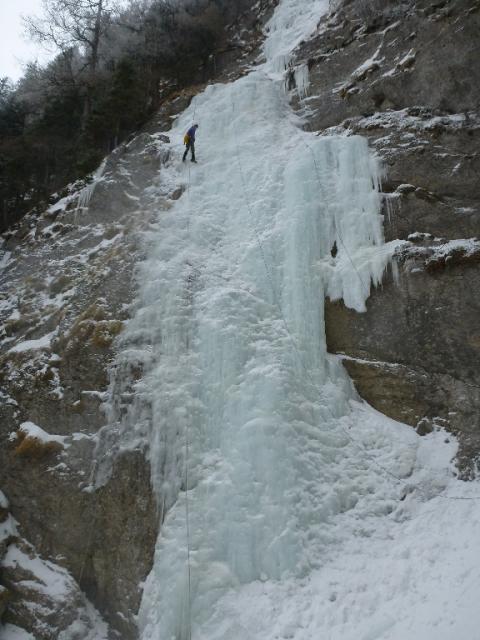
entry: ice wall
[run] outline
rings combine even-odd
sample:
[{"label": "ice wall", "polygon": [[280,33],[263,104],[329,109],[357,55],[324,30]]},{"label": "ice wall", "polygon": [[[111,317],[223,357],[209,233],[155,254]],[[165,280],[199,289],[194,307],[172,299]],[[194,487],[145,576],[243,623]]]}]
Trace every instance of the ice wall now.
[{"label": "ice wall", "polygon": [[319,24],[322,17],[328,10],[330,0],[310,0],[309,2],[300,0],[281,0],[278,5],[272,17],[266,25],[266,40],[264,46],[267,67],[270,73],[275,72],[281,74],[290,61],[291,54],[297,45],[315,31]]},{"label": "ice wall", "polygon": [[[125,332],[118,370],[126,375],[141,366],[144,374],[134,387],[135,400],[124,418],[117,421],[116,439],[121,445],[138,446],[148,440],[153,481],[164,521],[157,544],[153,569],[146,582],[139,617],[142,640],[194,640],[278,638],[266,632],[261,610],[252,615],[235,609],[231,599],[241,598],[256,584],[270,603],[284,584],[298,594],[345,540],[354,540],[359,524],[368,531],[372,519],[389,513],[403,490],[401,480],[416,470],[417,436],[399,427],[396,437],[384,418],[363,408],[351,408],[356,396],[339,363],[326,354],[323,314],[323,296],[343,297],[347,305],[362,311],[372,283],[379,282],[393,248],[383,243],[379,190],[380,170],[365,141],[358,137],[320,137],[304,132],[290,110],[279,71],[293,47],[316,27],[327,1],[282,0],[267,28],[266,63],[233,84],[209,86],[175,124],[170,136],[179,143],[173,162],[163,169],[159,180],[183,182],[188,190],[170,211],[162,211],[150,239],[149,259],[141,266],[138,310]],[[197,144],[199,165],[181,164],[181,139],[194,118],[200,125]],[[302,622],[295,623],[282,637],[296,638]]]},{"label": "ice wall", "polygon": [[[151,392],[152,424],[150,457],[157,491],[168,512],[157,547],[154,567],[147,581],[139,618],[145,639],[161,637],[178,640],[188,639],[185,468],[188,464],[192,624],[198,630],[207,622],[220,594],[237,585],[292,575],[307,576],[316,553],[308,538],[352,498],[333,487],[343,471],[341,459],[349,441],[335,417],[347,414],[352,389],[340,370],[327,361],[323,321],[323,301],[326,290],[361,308],[368,293],[371,272],[382,272],[385,262],[369,260],[367,253],[383,243],[379,211],[378,170],[365,141],[357,137],[318,138],[302,131],[289,109],[281,84],[273,81],[268,68],[262,68],[235,83],[210,87],[197,99],[195,119],[201,123],[198,145],[200,164],[188,171],[188,192],[170,212],[162,214],[156,243],[144,270],[141,318],[153,330],[152,349],[159,351],[157,361],[143,383]],[[187,110],[172,134],[178,140],[194,115]],[[353,276],[351,261],[357,261],[364,283]],[[340,249],[335,259],[329,254],[335,241]]]}]

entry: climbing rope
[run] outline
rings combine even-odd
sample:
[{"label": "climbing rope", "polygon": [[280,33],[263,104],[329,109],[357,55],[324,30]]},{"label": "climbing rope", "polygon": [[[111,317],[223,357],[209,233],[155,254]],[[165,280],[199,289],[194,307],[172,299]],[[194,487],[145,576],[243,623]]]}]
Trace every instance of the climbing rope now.
[{"label": "climbing rope", "polygon": [[[84,573],[86,565],[88,554],[92,547],[93,540],[93,536],[96,529],[97,515],[98,500],[96,495],[94,499],[93,512],[93,518],[89,528],[89,532],[87,542],[85,553],[83,554],[83,558],[81,567],[79,575],[78,583],[80,587],[83,580]],[[98,464],[97,460],[93,460],[93,463],[90,471],[89,480],[89,486],[94,488],[95,484],[95,476]]]},{"label": "climbing rope", "polygon": [[191,573],[190,550],[190,533],[189,510],[188,484],[189,480],[188,467],[189,469],[189,444],[188,423],[188,419],[187,417],[185,432],[185,506],[186,528],[187,552],[187,640],[191,640],[192,633],[191,614]]},{"label": "climbing rope", "polygon": [[[185,509],[186,531],[187,567],[187,633],[186,640],[191,640],[192,634],[191,607],[192,599],[191,576],[191,548],[190,525],[189,491],[189,417],[188,414],[185,423],[185,469],[184,473],[185,479]],[[190,213],[191,209],[190,202],[191,174],[191,167],[189,163],[188,176],[188,182],[187,189],[189,209],[189,214],[187,217],[187,232],[189,237],[191,236],[190,229]],[[196,101],[194,96],[193,101],[193,122],[195,121],[196,109]]]}]

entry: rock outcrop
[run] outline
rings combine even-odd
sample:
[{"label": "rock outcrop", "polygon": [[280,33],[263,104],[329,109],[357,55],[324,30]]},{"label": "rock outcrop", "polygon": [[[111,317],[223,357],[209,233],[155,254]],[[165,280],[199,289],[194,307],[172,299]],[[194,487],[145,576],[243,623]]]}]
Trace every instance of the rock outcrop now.
[{"label": "rock outcrop", "polygon": [[297,90],[292,103],[305,116],[307,128],[321,133],[351,133],[366,136],[384,164],[384,223],[386,240],[403,239],[381,287],[373,291],[363,315],[345,308],[341,301],[326,301],[327,341],[330,351],[340,354],[361,395],[377,409],[416,428],[421,434],[440,425],[459,435],[459,468],[465,478],[476,472],[480,450],[480,379],[477,366],[480,356],[478,293],[480,289],[480,193],[478,188],[480,123],[480,71],[477,63],[480,2],[468,0],[371,1],[347,0],[336,3],[336,7],[320,24],[316,35],[300,46],[290,75],[289,88]]},{"label": "rock outcrop", "polygon": [[[58,201],[39,218],[27,217],[7,235],[8,264],[3,272],[1,382],[2,393],[1,450],[2,487],[10,501],[12,515],[19,524],[21,535],[44,562],[55,561],[78,587],[69,586],[66,598],[74,612],[81,588],[110,623],[123,639],[135,636],[134,616],[141,595],[139,585],[149,571],[158,526],[156,503],[150,485],[149,468],[142,451],[128,451],[114,461],[112,475],[106,486],[95,488],[97,433],[106,424],[101,405],[108,387],[115,340],[123,328],[134,293],[133,271],[135,262],[142,257],[141,233],[150,223],[154,211],[144,189],[156,178],[160,164],[169,158],[168,139],[144,133],[117,150],[91,183]],[[42,620],[36,612],[28,617],[24,611],[28,598],[23,589],[24,575],[13,569],[2,577],[12,597],[4,616],[5,621],[19,624],[39,638],[55,638],[74,623],[70,615],[58,615],[52,603],[48,620]],[[168,192],[159,206],[170,206]],[[12,550],[7,544],[5,565]],[[69,606],[57,602],[63,613]]]}]

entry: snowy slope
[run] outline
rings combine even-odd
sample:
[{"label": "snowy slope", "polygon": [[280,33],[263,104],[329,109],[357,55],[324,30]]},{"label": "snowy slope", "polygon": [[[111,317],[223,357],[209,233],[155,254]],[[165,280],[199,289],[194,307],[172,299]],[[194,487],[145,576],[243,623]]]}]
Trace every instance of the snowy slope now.
[{"label": "snowy slope", "polygon": [[[480,495],[480,488],[456,482],[450,465],[456,444],[439,431],[421,439],[409,428],[386,418],[359,401],[339,362],[326,353],[323,318],[323,296],[343,297],[347,305],[362,312],[371,284],[378,284],[395,246],[383,244],[379,189],[380,170],[365,141],[358,137],[319,137],[303,131],[289,108],[281,72],[293,47],[315,29],[328,4],[325,0],[281,0],[268,28],[264,64],[233,84],[210,86],[179,119],[171,132],[178,143],[175,159],[162,171],[161,183],[182,182],[188,190],[170,211],[161,213],[152,237],[149,258],[142,267],[138,312],[125,333],[123,359],[143,359],[148,371],[137,387],[137,404],[124,426],[123,441],[133,444],[146,437],[149,441],[153,478],[165,520],[156,548],[154,567],[146,582],[139,618],[142,639],[181,640],[267,640],[277,638],[339,640],[480,638],[480,614],[474,603],[480,592],[478,532],[480,501],[463,499]],[[183,132],[198,120],[197,165],[181,164]]]}]

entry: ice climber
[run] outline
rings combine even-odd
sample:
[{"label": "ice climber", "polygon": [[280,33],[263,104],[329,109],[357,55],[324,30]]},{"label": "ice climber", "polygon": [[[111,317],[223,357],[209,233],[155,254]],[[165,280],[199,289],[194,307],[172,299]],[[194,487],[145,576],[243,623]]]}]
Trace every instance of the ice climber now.
[{"label": "ice climber", "polygon": [[198,124],[194,124],[187,132],[184,137],[184,143],[186,147],[183,157],[183,162],[185,161],[189,150],[191,150],[191,161],[196,163],[195,154],[195,135],[198,128]]}]

